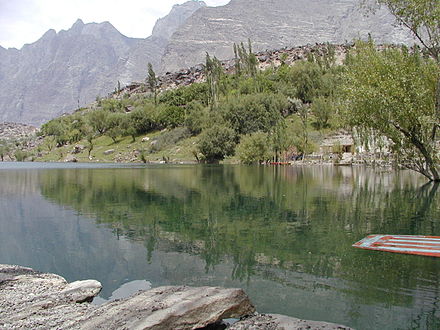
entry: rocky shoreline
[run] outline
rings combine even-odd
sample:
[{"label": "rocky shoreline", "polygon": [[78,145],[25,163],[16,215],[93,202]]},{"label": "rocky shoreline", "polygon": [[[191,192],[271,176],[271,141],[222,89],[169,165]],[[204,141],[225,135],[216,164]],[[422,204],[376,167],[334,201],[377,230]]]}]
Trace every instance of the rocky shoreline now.
[{"label": "rocky shoreline", "polygon": [[[256,313],[255,309],[245,292],[241,289],[231,289],[212,287],[165,286],[139,292],[127,298],[113,301],[98,306],[87,303],[100,293],[102,286],[97,280],[88,280],[69,283],[59,275],[38,272],[30,268],[0,264],[0,329],[7,329],[165,329],[229,329],[233,330],[262,329],[351,329],[344,326],[325,322],[307,321],[281,315]],[[231,325],[221,321],[229,318],[241,319]]]}]

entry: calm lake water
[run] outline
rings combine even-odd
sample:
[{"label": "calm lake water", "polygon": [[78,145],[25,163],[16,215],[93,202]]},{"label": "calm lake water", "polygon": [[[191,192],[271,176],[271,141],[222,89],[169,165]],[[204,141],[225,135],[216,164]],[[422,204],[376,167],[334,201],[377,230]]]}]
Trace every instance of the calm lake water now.
[{"label": "calm lake water", "polygon": [[360,329],[440,329],[440,259],[362,250],[350,247],[353,243],[371,233],[440,235],[440,203],[436,185],[425,185],[423,177],[407,172],[400,173],[348,167],[311,167],[177,166],[126,166],[75,164],[23,164],[0,163],[0,263],[17,264],[62,275],[69,281],[92,278],[103,283],[103,289],[96,303],[125,296],[140,289],[165,285],[175,285],[243,287],[260,312],[279,313],[301,318],[340,323]]}]

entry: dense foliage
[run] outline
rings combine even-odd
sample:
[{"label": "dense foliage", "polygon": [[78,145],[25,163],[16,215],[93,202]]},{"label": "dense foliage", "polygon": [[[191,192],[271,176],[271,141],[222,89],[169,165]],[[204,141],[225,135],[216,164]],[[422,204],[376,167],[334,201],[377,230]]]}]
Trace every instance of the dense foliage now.
[{"label": "dense foliage", "polygon": [[[222,63],[214,57],[206,56],[205,72],[206,82],[192,84],[168,90],[159,90],[156,76],[150,64],[144,89],[149,92],[132,95],[119,90],[110,99],[98,99],[94,109],[81,109],[73,114],[55,119],[42,126],[48,149],[86,139],[91,152],[94,138],[106,135],[116,143],[120,137],[131,136],[133,141],[139,136],[163,130],[178,130],[169,134],[180,138],[163,139],[171,145],[190,135],[198,137],[191,152],[198,161],[217,162],[236,153],[243,163],[258,163],[300,156],[313,152],[325,134],[342,128],[352,130],[362,137],[374,136],[394,151],[402,165],[417,170],[431,180],[439,180],[438,164],[437,131],[440,121],[440,76],[437,35],[431,36],[426,33],[436,28],[431,16],[423,17],[414,7],[405,7],[406,1],[379,1],[388,6],[399,21],[419,37],[425,47],[420,50],[397,47],[378,51],[374,43],[358,43],[342,65],[336,65],[335,46],[329,45],[318,52],[310,52],[306,59],[287,65],[285,61],[286,57],[281,56],[281,65],[259,70],[257,57],[253,54],[250,42],[246,48],[243,44],[234,45],[235,65],[233,74],[226,74]],[[162,148],[151,147],[143,151],[154,152],[166,148],[164,143]],[[432,4],[435,8],[432,15],[437,18],[438,4]],[[432,1],[420,0],[428,7]]]},{"label": "dense foliage", "polygon": [[439,68],[433,60],[424,58],[416,51],[390,49],[379,52],[375,48],[373,44],[359,44],[356,52],[352,57],[347,69],[343,91],[347,109],[346,116],[351,125],[363,129],[370,129],[375,133],[385,136],[392,142],[391,146],[395,154],[399,156],[402,164],[419,172],[431,180],[439,180],[438,165],[439,160],[436,141],[432,139],[433,129],[438,124],[436,120],[435,99],[437,78],[440,73]]},{"label": "dense foliage", "polygon": [[[159,93],[157,77],[149,64],[145,87],[150,92],[139,96],[121,95],[120,90],[115,93],[116,98],[98,99],[93,109],[80,109],[76,113],[51,120],[42,126],[42,135],[50,137],[58,147],[86,139],[91,147],[95,138],[105,135],[109,137],[116,143],[120,137],[131,136],[133,140],[138,136],[159,130],[183,127],[193,135],[201,134],[194,154],[198,159],[208,162],[216,162],[235,153],[235,147],[244,136],[258,132],[267,133],[267,152],[261,160],[276,159],[286,150],[292,146],[298,150],[305,151],[304,142],[294,138],[286,139],[287,135],[292,137],[302,135],[297,132],[286,131],[286,118],[299,123],[302,119],[299,109],[310,113],[305,126],[319,129],[335,129],[337,121],[329,119],[335,114],[335,106],[332,102],[334,86],[339,70],[335,65],[332,57],[333,47],[329,45],[324,59],[310,56],[307,61],[301,61],[290,67],[284,63],[279,67],[260,71],[257,66],[258,62],[249,43],[246,48],[243,44],[234,46],[236,57],[235,74],[224,74],[221,62],[207,55],[205,68],[206,82],[193,84]],[[47,149],[53,146],[47,139]]]}]

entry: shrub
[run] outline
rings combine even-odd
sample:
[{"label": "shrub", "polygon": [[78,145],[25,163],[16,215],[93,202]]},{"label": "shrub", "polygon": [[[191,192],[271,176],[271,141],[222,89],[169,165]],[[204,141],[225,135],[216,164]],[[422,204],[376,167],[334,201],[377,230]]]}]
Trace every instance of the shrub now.
[{"label": "shrub", "polygon": [[155,109],[153,105],[147,104],[148,105],[138,107],[128,115],[128,122],[126,122],[126,129],[130,130],[129,135],[133,135],[131,129],[133,129],[136,134],[141,134],[146,133],[157,128],[157,122],[155,116]]},{"label": "shrub", "polygon": [[209,113],[207,108],[197,101],[192,101],[194,102],[189,103],[186,108],[185,125],[193,135],[197,135],[201,132],[205,125],[206,118],[207,118]]},{"label": "shrub", "polygon": [[208,87],[206,83],[193,83],[193,84],[168,91],[162,94],[159,101],[161,103],[165,103],[169,105],[179,106],[183,106],[193,101],[197,101],[202,104],[206,106],[208,105],[208,101],[207,97],[208,93]]},{"label": "shrub", "polygon": [[188,129],[184,127],[180,127],[166,132],[161,135],[156,139],[154,144],[150,147],[150,152],[157,152],[162,150],[170,146],[174,145],[181,140],[191,136],[191,135]]},{"label": "shrub", "polygon": [[26,151],[20,150],[16,150],[14,154],[14,156],[16,160],[16,161],[21,162],[26,160],[26,159],[29,155]]},{"label": "shrub", "polygon": [[267,133],[261,132],[256,132],[249,135],[243,136],[240,143],[237,148],[237,155],[241,162],[245,164],[252,164],[265,162],[271,158],[271,154],[269,144],[269,137]]},{"label": "shrub", "polygon": [[201,135],[199,140],[198,147],[206,162],[209,163],[216,163],[226,157],[234,154],[236,144],[235,139],[236,139],[236,135],[233,129],[223,126],[215,125],[203,131]]},{"label": "shrub", "polygon": [[224,119],[235,131],[238,135],[247,134],[259,131],[267,132],[282,118],[282,114],[289,106],[287,99],[283,96],[279,94],[272,94],[260,93],[262,94],[244,95],[232,98],[220,108]]},{"label": "shrub", "polygon": [[185,110],[182,106],[168,105],[160,105],[157,109],[157,122],[161,127],[166,128],[173,128],[184,125],[185,115]]}]

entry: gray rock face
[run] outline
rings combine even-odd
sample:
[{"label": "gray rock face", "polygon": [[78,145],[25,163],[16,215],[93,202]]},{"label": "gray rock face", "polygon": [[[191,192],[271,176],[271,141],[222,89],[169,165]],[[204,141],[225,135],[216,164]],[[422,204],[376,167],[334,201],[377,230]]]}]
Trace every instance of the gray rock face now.
[{"label": "gray rock face", "polygon": [[48,119],[66,112],[70,112],[78,106],[89,102],[104,91],[112,90],[117,84],[119,68],[124,66],[124,56],[137,41],[122,35],[108,22],[97,24],[85,24],[80,19],[68,30],[57,33],[53,30],[49,30],[43,37],[33,44],[26,45],[20,50],[8,50],[7,63],[1,58],[0,75],[0,121],[15,121],[36,124],[40,124]]},{"label": "gray rock face", "polygon": [[163,18],[160,18],[156,23],[153,29],[152,34],[153,36],[164,39],[169,40],[175,31],[176,33],[176,27],[180,27],[194,12],[203,7],[207,7],[205,3],[200,1],[191,1],[185,3],[181,5],[174,5],[172,9],[168,15]]},{"label": "gray rock face", "polygon": [[331,323],[314,321],[304,320],[286,316],[277,314],[256,314],[235,323],[227,329],[234,330],[251,330],[255,329],[270,330],[298,330],[302,329],[317,330],[350,330],[351,328],[341,325]]},{"label": "gray rock face", "polygon": [[29,268],[5,265],[0,265],[0,329],[16,328],[35,329],[192,329],[204,327],[226,318],[237,318],[253,313],[255,309],[242,289],[226,289],[211,287],[194,288],[181,286],[177,287],[162,287],[140,292],[131,297],[98,306],[81,303],[89,300],[98,294],[101,289],[101,284],[93,280],[79,281],[68,284],[63,277],[52,274],[43,274],[36,272]]},{"label": "gray rock face", "polygon": [[226,318],[236,318],[250,314],[255,311],[255,309],[242,289],[224,289],[212,287],[204,287],[196,288],[180,287],[161,287],[139,293],[128,299],[105,304],[91,315],[80,322],[82,329],[195,329],[204,327]]},{"label": "gray rock face", "polygon": [[223,7],[203,8],[193,14],[172,37],[162,60],[162,68],[168,71],[174,71],[180,68],[189,67],[197,63],[203,62],[206,51],[222,60],[233,57],[232,43],[246,42],[250,38],[256,51],[325,42],[336,43],[343,43],[360,37],[365,38],[370,34],[378,43],[414,43],[412,37],[404,30],[393,26],[394,19],[385,8],[380,9],[373,15],[366,16],[366,11],[360,8],[360,1],[356,0],[233,0]]},{"label": "gray rock face", "polygon": [[86,301],[97,295],[101,289],[101,284],[96,281],[85,281],[75,282],[69,285],[64,278],[54,274],[43,274],[36,272],[29,268],[5,265],[0,265],[0,328],[5,329],[15,328],[36,329],[63,328],[67,320],[78,318],[88,312],[92,312],[93,306],[86,304],[79,304],[76,302]]},{"label": "gray rock face", "polygon": [[14,123],[4,122],[6,123],[0,123],[0,141],[3,140],[9,140],[20,139],[33,136],[39,131],[36,127],[30,125]]},{"label": "gray rock face", "polygon": [[180,5],[175,5],[167,16],[159,19],[156,23],[151,36],[145,39],[140,39],[128,52],[126,61],[120,75],[120,80],[127,84],[134,81],[143,81],[147,75],[147,63],[150,62],[155,70],[159,73],[161,59],[168,43],[169,39],[173,33],[177,31],[184,22],[198,9],[206,6],[203,1],[189,1]]},{"label": "gray rock face", "polygon": [[129,38],[121,34],[109,22],[85,24],[79,19],[69,30],[57,33],[53,30],[49,30],[37,42],[24,46],[21,50],[0,48],[0,122],[9,121],[38,125],[65,112],[69,112],[94,100],[98,95],[105,96],[118,85],[118,81],[123,85],[135,80],[143,80],[147,72],[147,63],[150,62],[157,68],[169,37],[193,12],[204,5],[204,2],[192,2],[174,7],[170,15],[159,21],[159,25],[152,36],[146,39]]}]

